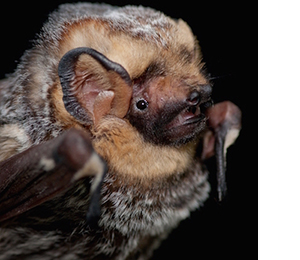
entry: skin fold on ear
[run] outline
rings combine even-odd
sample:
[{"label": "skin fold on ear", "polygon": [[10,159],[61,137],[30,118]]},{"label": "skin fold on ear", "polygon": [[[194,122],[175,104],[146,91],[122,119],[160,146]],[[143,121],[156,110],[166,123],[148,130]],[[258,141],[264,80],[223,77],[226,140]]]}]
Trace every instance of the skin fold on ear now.
[{"label": "skin fold on ear", "polygon": [[83,125],[97,125],[102,117],[109,114],[121,118],[125,116],[128,110],[132,94],[132,82],[128,73],[121,65],[110,60],[102,54],[92,48],[80,47],[71,50],[64,55],[61,59],[58,68],[58,72],[63,92],[63,100],[66,110]]}]

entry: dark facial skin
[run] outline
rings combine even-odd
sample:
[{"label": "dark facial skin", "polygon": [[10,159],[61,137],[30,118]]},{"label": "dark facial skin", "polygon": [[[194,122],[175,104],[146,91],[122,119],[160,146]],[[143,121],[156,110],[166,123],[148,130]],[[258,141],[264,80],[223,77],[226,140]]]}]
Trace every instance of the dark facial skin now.
[{"label": "dark facial skin", "polygon": [[127,117],[131,124],[144,136],[145,140],[156,144],[165,145],[179,145],[187,143],[197,136],[205,128],[206,124],[205,109],[211,105],[211,85],[198,86],[193,88],[178,85],[177,83],[171,82],[164,77],[160,79],[153,80],[149,82],[143,82],[143,84],[135,84],[133,88],[133,97]]}]

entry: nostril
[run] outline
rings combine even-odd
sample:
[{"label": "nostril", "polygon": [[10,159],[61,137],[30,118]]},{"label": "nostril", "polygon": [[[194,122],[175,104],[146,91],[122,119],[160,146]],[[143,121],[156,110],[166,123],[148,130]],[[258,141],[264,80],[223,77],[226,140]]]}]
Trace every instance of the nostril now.
[{"label": "nostril", "polygon": [[201,86],[201,91],[200,91],[203,96],[207,97],[211,96],[212,92],[212,88],[211,85],[203,85],[205,86]]},{"label": "nostril", "polygon": [[195,106],[199,104],[200,100],[200,93],[198,91],[195,91],[191,92],[191,93],[189,97],[186,101],[187,101],[189,105]]}]

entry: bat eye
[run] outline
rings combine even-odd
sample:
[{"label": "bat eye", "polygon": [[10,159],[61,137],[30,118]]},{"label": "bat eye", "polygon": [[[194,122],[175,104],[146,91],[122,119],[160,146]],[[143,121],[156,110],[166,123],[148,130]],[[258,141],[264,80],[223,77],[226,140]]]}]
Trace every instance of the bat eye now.
[{"label": "bat eye", "polygon": [[148,106],[148,102],[146,100],[142,99],[140,100],[136,103],[136,107],[140,110],[143,110],[147,108]]}]

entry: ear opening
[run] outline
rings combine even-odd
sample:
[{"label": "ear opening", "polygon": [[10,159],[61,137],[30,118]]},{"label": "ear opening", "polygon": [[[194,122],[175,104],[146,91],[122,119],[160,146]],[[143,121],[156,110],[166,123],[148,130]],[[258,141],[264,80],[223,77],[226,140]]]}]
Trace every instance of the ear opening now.
[{"label": "ear opening", "polygon": [[58,67],[58,71],[63,93],[63,100],[66,110],[78,121],[84,125],[96,125],[102,117],[108,114],[114,115],[120,118],[124,117],[128,111],[132,93],[132,82],[128,73],[121,65],[110,60],[102,54],[92,48],[80,47],[69,51],[61,59]]}]

